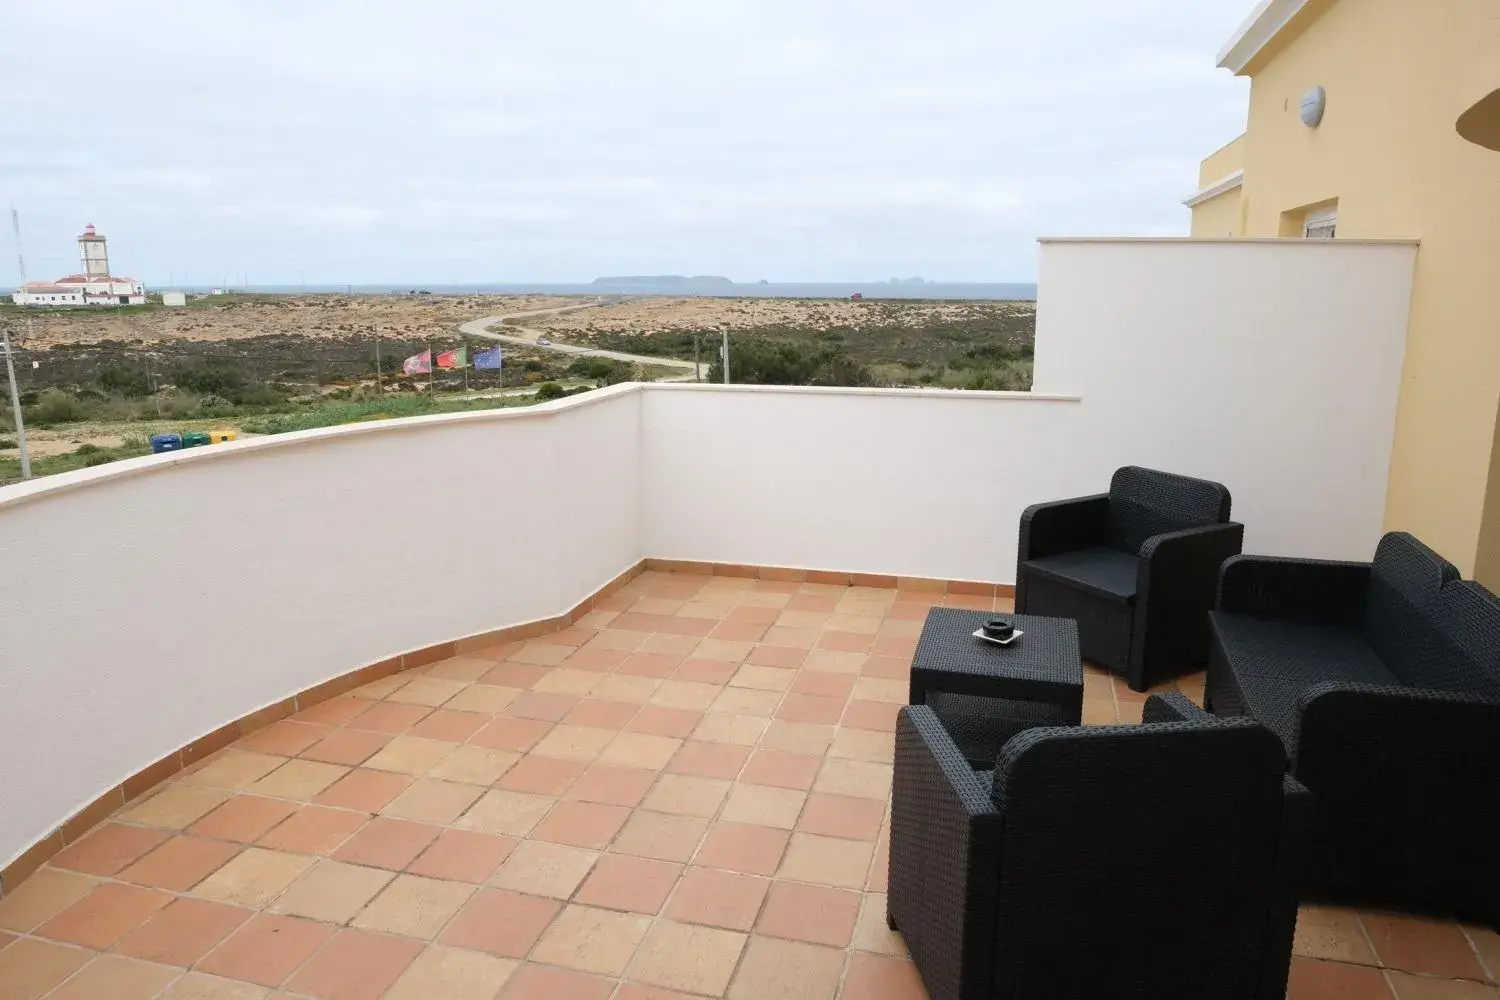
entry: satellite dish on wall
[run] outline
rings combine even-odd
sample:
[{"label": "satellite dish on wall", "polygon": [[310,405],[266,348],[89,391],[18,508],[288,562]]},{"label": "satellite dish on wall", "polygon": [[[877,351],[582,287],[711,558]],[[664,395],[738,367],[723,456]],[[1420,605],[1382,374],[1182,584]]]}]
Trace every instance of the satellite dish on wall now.
[{"label": "satellite dish on wall", "polygon": [[1315,86],[1303,95],[1300,105],[1300,116],[1303,123],[1309,127],[1318,127],[1323,117],[1326,106],[1326,90],[1321,86]]}]

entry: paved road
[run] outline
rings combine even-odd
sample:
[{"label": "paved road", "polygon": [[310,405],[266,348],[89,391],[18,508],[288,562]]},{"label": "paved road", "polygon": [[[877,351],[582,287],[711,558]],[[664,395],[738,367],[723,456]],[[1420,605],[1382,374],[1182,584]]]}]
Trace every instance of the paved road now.
[{"label": "paved road", "polygon": [[546,331],[513,324],[505,329],[516,331],[512,334],[495,333],[490,329],[508,320],[518,320],[538,316],[561,314],[596,307],[591,303],[474,319],[461,325],[459,329],[463,334],[499,342],[540,348],[566,354],[588,356],[677,369],[684,373],[666,378],[661,381],[691,381],[695,376],[695,363],[674,358],[640,355],[551,342],[541,345],[538,340]]}]

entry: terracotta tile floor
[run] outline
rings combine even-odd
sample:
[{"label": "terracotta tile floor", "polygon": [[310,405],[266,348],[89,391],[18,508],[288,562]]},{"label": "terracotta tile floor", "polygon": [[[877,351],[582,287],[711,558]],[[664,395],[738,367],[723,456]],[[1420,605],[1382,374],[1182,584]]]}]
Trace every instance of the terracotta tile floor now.
[{"label": "terracotta tile floor", "polygon": [[[681,1000],[685,997],[916,1000],[926,995],[883,915],[892,729],[917,635],[932,603],[989,608],[987,599],[647,572],[573,628],[540,639],[490,648],[382,680],[253,734],[127,807],[0,902],[0,999],[223,1000],[312,997],[328,1000]],[[1500,938],[1493,931],[1388,914],[1307,906],[1300,920],[1289,996],[1295,1000],[1498,1000]],[[1093,669],[1086,676],[1086,723],[1138,722],[1144,697]],[[1201,676],[1178,685],[1201,701]]]}]

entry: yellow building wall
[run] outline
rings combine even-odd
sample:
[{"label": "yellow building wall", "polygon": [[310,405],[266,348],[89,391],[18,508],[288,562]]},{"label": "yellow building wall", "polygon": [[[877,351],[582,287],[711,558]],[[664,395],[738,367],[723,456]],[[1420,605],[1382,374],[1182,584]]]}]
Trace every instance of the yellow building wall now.
[{"label": "yellow building wall", "polygon": [[[1336,203],[1339,238],[1420,238],[1386,512],[1387,528],[1409,530],[1492,589],[1500,590],[1500,473],[1493,462],[1500,404],[1500,155],[1466,141],[1454,130],[1474,75],[1463,59],[1478,52],[1467,40],[1489,4],[1458,0],[1418,4],[1407,0],[1342,0],[1319,3],[1246,68],[1253,82],[1245,160],[1246,236],[1293,235],[1308,207]],[[1327,89],[1327,112],[1316,130],[1301,124],[1300,97],[1316,84]]]},{"label": "yellow building wall", "polygon": [[1213,238],[1238,236],[1242,234],[1242,213],[1241,188],[1235,188],[1192,207],[1191,236],[1198,238]]},{"label": "yellow building wall", "polygon": [[1237,171],[1243,169],[1246,136],[1242,134],[1204,159],[1200,165],[1198,183],[1200,189],[1208,187]]}]

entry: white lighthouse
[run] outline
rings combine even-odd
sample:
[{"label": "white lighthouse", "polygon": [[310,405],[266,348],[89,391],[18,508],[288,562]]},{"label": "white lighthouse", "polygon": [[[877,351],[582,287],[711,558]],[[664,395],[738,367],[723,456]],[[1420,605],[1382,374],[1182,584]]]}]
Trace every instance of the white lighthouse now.
[{"label": "white lighthouse", "polygon": [[92,279],[108,279],[110,275],[106,237],[97,233],[93,224],[89,223],[85,227],[84,232],[77,237],[82,265],[82,272],[85,277]]},{"label": "white lighthouse", "polygon": [[90,223],[77,238],[83,271],[49,282],[27,282],[11,295],[16,304],[30,306],[105,306],[138,305],[146,302],[144,284],[134,278],[111,276],[106,238]]}]

